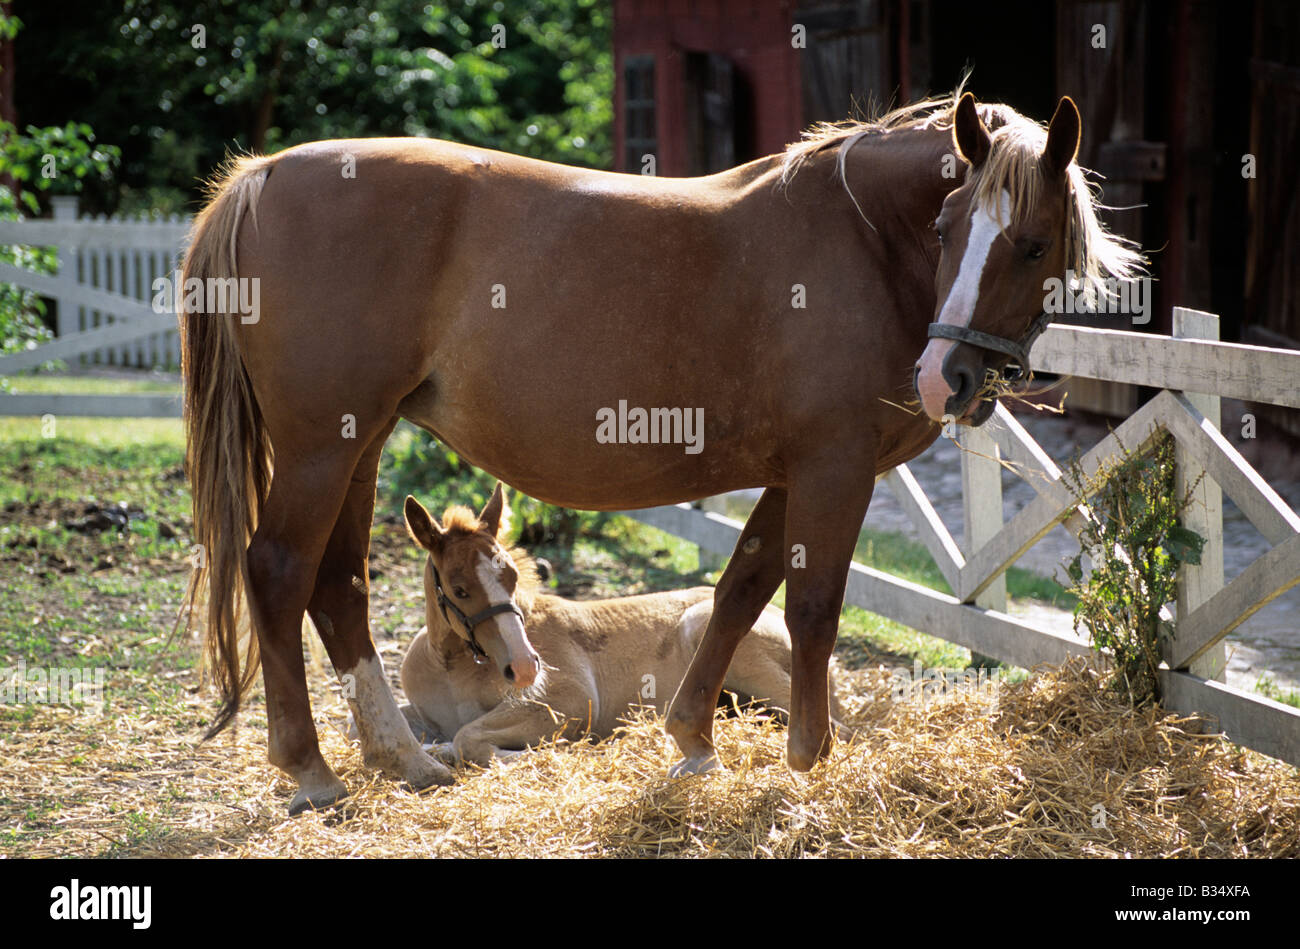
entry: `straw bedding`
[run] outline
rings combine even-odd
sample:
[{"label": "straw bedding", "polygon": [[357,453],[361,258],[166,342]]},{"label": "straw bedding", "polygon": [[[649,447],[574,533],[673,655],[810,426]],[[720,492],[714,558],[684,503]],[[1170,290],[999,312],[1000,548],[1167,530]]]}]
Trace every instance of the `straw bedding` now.
[{"label": "straw bedding", "polygon": [[257,696],[235,732],[198,746],[197,713],[191,729],[140,714],[96,722],[69,711],[46,708],[0,739],[0,822],[9,836],[0,852],[12,855],[260,856],[591,856],[1160,857],[1300,856],[1300,772],[1197,731],[1196,722],[1157,711],[1133,712],[1109,697],[1092,668],[1077,660],[1058,670],[1042,669],[1022,684],[920,702],[892,701],[890,671],[882,666],[842,673],[846,710],[860,735],[807,775],[790,773],[784,762],[785,729],[755,712],[718,721],[715,734],[728,771],[669,783],[664,776],[676,752],[657,719],[634,720],[619,737],[597,744],[551,745],[510,763],[461,770],[456,786],[416,794],[362,768],[359,753],[340,732],[346,709],[322,672],[310,674],[324,752],[354,793],[342,810],[288,819],[284,810],[292,785],[266,763],[264,717]]}]

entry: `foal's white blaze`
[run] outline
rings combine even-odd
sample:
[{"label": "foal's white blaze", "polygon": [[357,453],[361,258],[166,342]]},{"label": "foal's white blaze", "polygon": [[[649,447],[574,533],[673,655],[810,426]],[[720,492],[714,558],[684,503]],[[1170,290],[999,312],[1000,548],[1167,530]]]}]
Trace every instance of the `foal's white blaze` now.
[{"label": "foal's white blaze", "polygon": [[[509,664],[514,673],[514,686],[524,690],[534,683],[540,669],[540,659],[527,638],[522,621],[516,613],[508,612],[494,615],[490,621],[494,623],[509,656]],[[483,554],[476,568],[476,575],[489,603],[493,605],[506,602],[514,602],[513,597],[509,596],[500,579],[498,568],[493,564],[493,558]]]},{"label": "foal's white blaze", "polygon": [[[991,246],[1000,232],[999,219],[989,208],[977,207],[972,212],[968,238],[957,276],[941,309],[938,322],[965,327],[969,327],[977,306],[981,280]],[[945,339],[931,339],[922,355],[917,385],[923,408],[931,419],[938,421],[942,418],[948,398],[953,394],[952,388],[943,377],[942,364],[956,341]],[[1000,215],[1003,222],[1008,221],[1010,212],[1010,194],[1004,190],[1000,197]]]}]

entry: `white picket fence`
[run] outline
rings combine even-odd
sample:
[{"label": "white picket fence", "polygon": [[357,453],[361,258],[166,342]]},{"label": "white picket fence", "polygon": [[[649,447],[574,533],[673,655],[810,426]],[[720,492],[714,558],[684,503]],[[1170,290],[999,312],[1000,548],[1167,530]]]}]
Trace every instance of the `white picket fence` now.
[{"label": "white picket fence", "polygon": [[[0,281],[14,283],[56,301],[55,340],[26,351],[0,357],[0,375],[29,369],[56,358],[76,367],[98,366],[179,369],[180,357],[175,315],[152,310],[153,281],[171,275],[182,256],[190,222],[178,216],[134,219],[78,217],[77,198],[54,198],[52,220],[0,221],[0,244],[58,248],[58,274],[40,274],[0,261]],[[179,416],[179,400],[156,396],[21,395],[0,393],[0,415],[14,415]]]},{"label": "white picket fence", "polygon": [[[1089,477],[1125,449],[1140,450],[1158,428],[1174,436],[1180,493],[1202,476],[1183,522],[1207,539],[1201,564],[1183,566],[1160,680],[1167,709],[1204,715],[1234,741],[1300,767],[1300,710],[1223,685],[1226,661],[1223,638],[1264,604],[1300,582],[1300,518],[1219,432],[1220,397],[1300,408],[1300,352],[1220,342],[1217,316],[1175,307],[1173,336],[1051,325],[1031,351],[1035,369],[1070,376],[1139,384],[1163,389],[1079,460]],[[985,427],[961,431],[965,546],[957,544],[904,464],[881,478],[917,527],[921,538],[956,595],[947,595],[857,563],[852,563],[844,601],[998,660],[1026,667],[1092,653],[1087,642],[1006,613],[1005,571],[1059,523],[1078,534],[1083,516],[1056,463],[1000,404]],[[721,555],[731,554],[744,525],[713,510],[682,504],[622,513]],[[1225,492],[1273,547],[1230,582],[1224,583],[1222,500]],[[1000,460],[1008,460],[1035,490],[1037,498],[1004,524]]]}]

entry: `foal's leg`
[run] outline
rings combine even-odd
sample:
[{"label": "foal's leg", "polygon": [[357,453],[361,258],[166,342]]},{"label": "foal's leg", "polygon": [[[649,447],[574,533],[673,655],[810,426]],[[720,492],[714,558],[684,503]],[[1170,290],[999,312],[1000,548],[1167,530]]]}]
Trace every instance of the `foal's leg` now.
[{"label": "foal's leg", "polygon": [[486,766],[493,758],[508,759],[556,734],[565,724],[565,718],[541,702],[530,701],[525,704],[503,704],[462,727],[457,733],[452,744],[456,758],[463,762]]},{"label": "foal's leg", "polygon": [[873,472],[874,458],[861,462],[851,459],[825,459],[820,467],[792,473],[786,524],[786,543],[803,547],[804,559],[788,561],[785,618],[792,644],[791,698],[787,761],[793,770],[806,771],[830,750],[828,669],[835,643],[849,567],[875,482],[869,475],[856,479],[843,472]]},{"label": "foal's leg", "polygon": [[786,491],[768,487],[751,514],[716,589],[713,610],[707,629],[668,711],[667,730],[685,757],[671,768],[670,777],[704,772],[720,767],[712,740],[713,717],[725,674],[740,640],[746,635],[784,577],[784,527],[786,516]]},{"label": "foal's leg", "polygon": [[355,455],[322,451],[310,456],[287,450],[278,452],[270,489],[247,553],[249,580],[248,601],[260,649],[267,708],[269,760],[296,780],[299,786],[290,804],[290,814],[327,806],[346,796],[347,789],[321,757],[308,694],[302,652],[301,624],[334,517],[344,499],[349,477],[355,465]]},{"label": "foal's leg", "polygon": [[344,503],[335,523],[318,570],[308,610],[335,667],[343,682],[361,740],[363,759],[367,767],[380,769],[420,790],[434,784],[451,784],[454,779],[450,771],[424,753],[405,716],[398,709],[368,627],[368,555],[379,459],[384,444],[397,419],[391,419],[367,447],[352,474]]}]

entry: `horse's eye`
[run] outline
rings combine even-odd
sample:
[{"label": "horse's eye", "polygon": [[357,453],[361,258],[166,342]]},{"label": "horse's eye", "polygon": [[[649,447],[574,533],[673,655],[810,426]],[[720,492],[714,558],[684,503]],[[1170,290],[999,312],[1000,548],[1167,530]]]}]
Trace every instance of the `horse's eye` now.
[{"label": "horse's eye", "polygon": [[944,239],[943,226],[941,220],[936,220],[932,225],[936,232],[939,240],[942,245]]},{"label": "horse's eye", "polygon": [[455,587],[453,590],[454,595],[458,598],[463,599],[467,599],[469,595],[464,588],[459,587]]},{"label": "horse's eye", "polygon": [[1046,251],[1046,245],[1042,244],[1032,244],[1026,252],[1026,259],[1035,261],[1043,258]]}]

